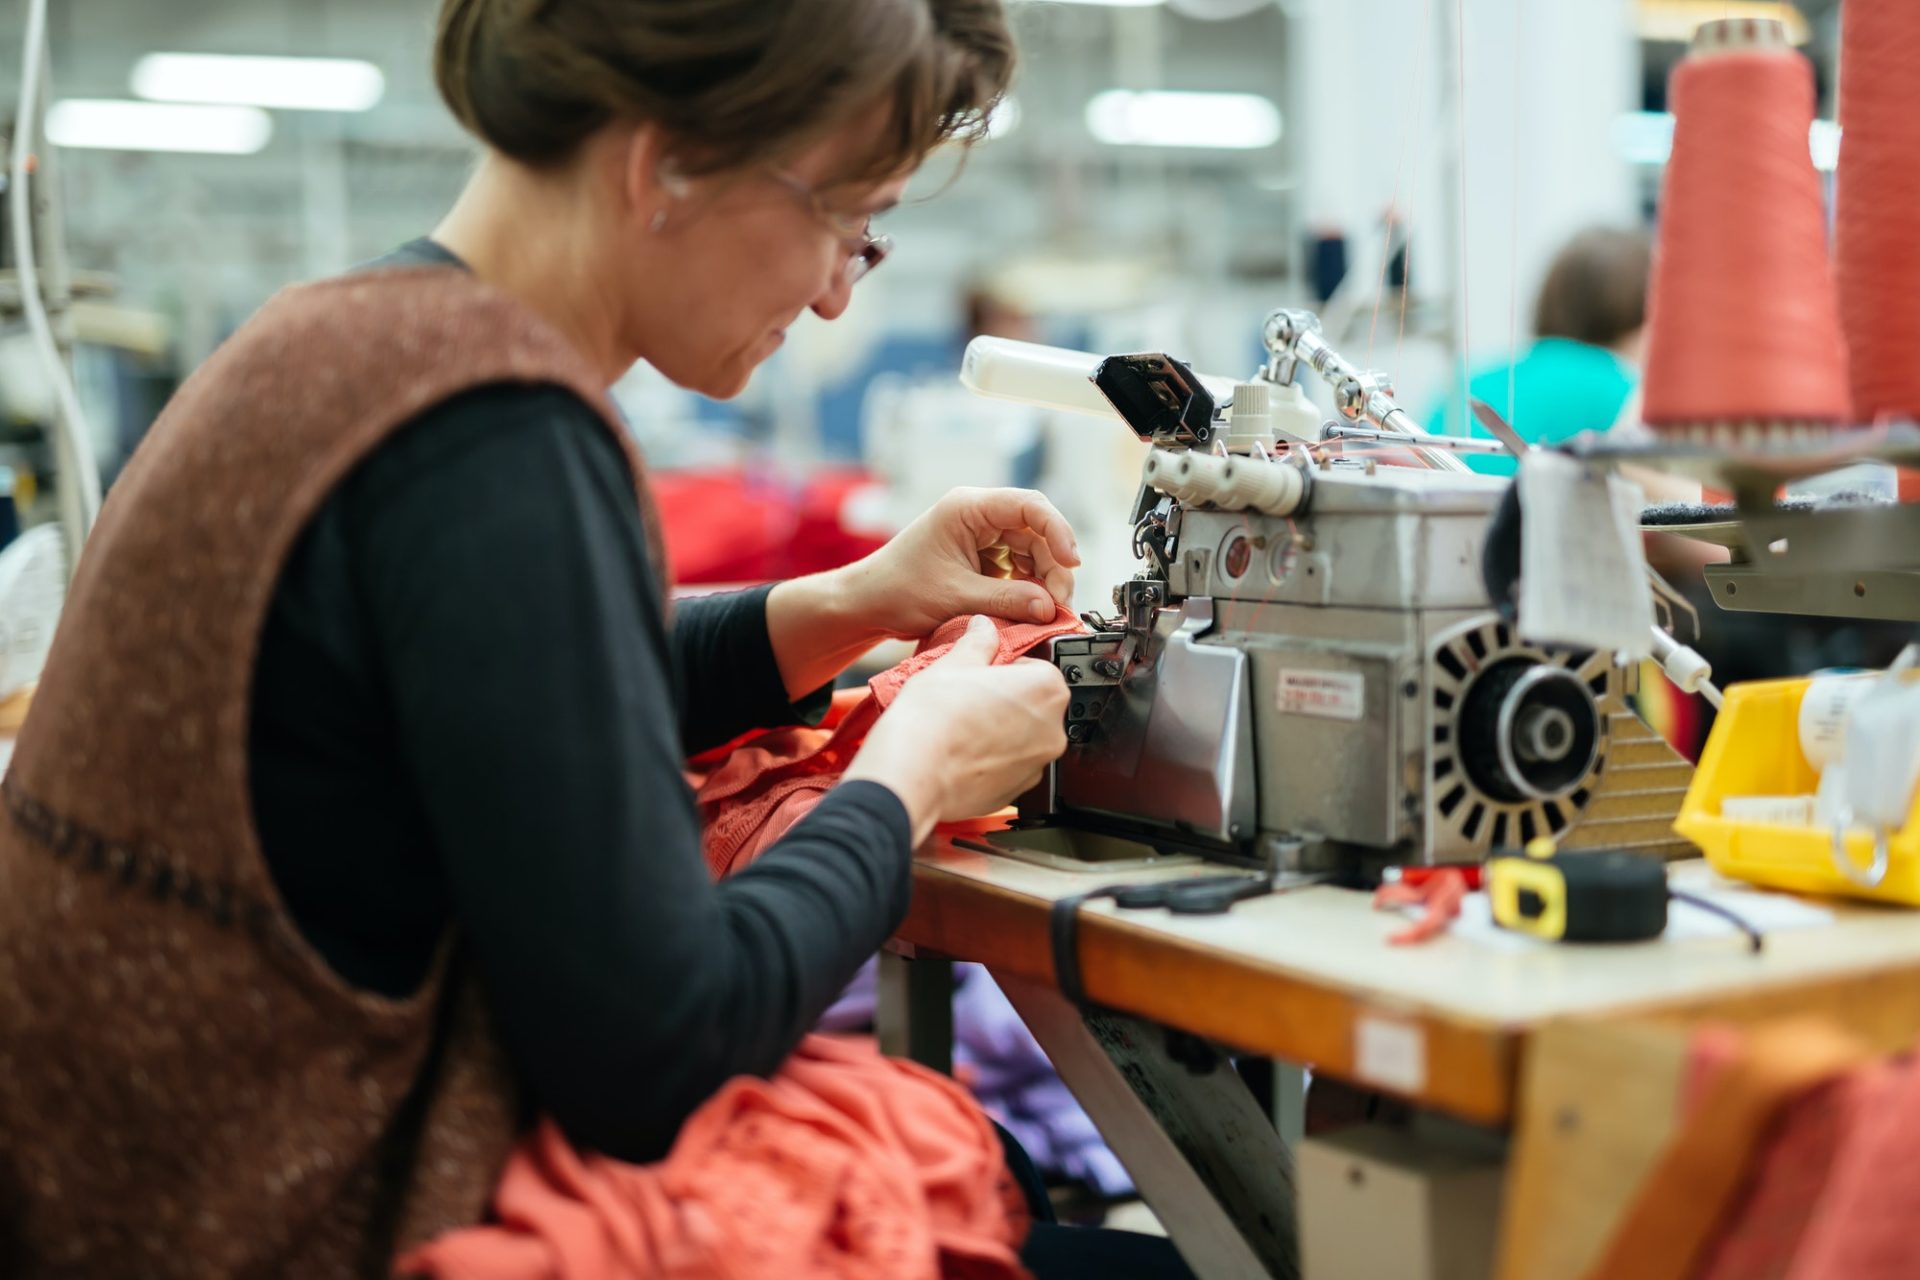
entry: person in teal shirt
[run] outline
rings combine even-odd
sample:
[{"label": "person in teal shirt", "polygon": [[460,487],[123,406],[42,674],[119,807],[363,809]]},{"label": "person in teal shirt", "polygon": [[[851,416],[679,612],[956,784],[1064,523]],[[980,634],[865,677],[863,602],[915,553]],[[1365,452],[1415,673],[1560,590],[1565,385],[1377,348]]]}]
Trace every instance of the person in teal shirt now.
[{"label": "person in teal shirt", "polygon": [[[1638,384],[1652,243],[1644,231],[1595,227],[1579,233],[1555,256],[1540,290],[1534,314],[1534,340],[1516,361],[1502,361],[1474,372],[1467,385],[1471,396],[1492,406],[1529,443],[1555,444],[1586,432],[1606,432],[1619,421]],[[1425,427],[1435,433],[1460,433],[1458,384],[1429,412]],[[1486,474],[1513,475],[1517,461],[1506,455],[1465,455],[1469,467]],[[1467,420],[1467,435],[1491,438],[1479,422]]]}]

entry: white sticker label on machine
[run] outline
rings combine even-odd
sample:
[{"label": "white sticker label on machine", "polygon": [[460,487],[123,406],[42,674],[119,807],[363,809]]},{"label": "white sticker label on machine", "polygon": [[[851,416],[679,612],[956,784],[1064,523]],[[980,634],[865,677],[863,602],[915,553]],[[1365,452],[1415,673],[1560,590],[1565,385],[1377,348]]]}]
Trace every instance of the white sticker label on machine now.
[{"label": "white sticker label on machine", "polygon": [[1361,673],[1300,670],[1281,670],[1279,677],[1276,702],[1279,711],[1339,720],[1358,721],[1363,718],[1365,706],[1365,678]]},{"label": "white sticker label on machine", "polygon": [[1425,1087],[1426,1073],[1424,1034],[1419,1025],[1363,1015],[1355,1026],[1355,1075],[1364,1081],[1404,1093],[1417,1093]]}]

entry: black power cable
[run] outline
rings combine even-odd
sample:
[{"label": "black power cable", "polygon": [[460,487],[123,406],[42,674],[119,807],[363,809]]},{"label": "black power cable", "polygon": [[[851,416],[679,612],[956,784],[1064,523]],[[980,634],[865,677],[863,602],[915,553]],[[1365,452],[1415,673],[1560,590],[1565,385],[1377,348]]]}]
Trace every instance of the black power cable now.
[{"label": "black power cable", "polygon": [[1728,921],[1745,934],[1749,939],[1751,952],[1758,954],[1763,950],[1764,936],[1760,930],[1731,909],[1707,899],[1688,892],[1669,889],[1669,898],[1682,902]]}]

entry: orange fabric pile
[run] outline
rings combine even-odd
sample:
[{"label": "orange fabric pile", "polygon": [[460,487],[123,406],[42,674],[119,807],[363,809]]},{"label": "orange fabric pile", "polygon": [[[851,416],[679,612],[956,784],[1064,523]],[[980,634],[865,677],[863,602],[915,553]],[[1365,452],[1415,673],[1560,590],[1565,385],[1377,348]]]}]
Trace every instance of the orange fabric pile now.
[{"label": "orange fabric pile", "polygon": [[1008,1280],[1025,1275],[1015,1253],[1028,1224],[989,1122],[960,1085],[916,1066],[882,1057],[866,1039],[812,1035],[804,1040],[774,1081],[737,1077],[691,1116],[664,1162],[642,1167],[576,1151],[549,1120],[516,1148],[495,1194],[493,1223],[447,1234],[400,1260],[398,1273],[447,1280],[654,1280]]},{"label": "orange fabric pile", "polygon": [[[442,1236],[397,1261],[397,1274],[445,1280],[1009,1280],[1026,1276],[1016,1255],[1029,1223],[991,1124],[963,1088],[943,1076],[882,1056],[868,1038],[806,1036],[773,1081],[736,1077],[693,1113],[664,1161],[641,1167],[576,1151],[550,1120],[517,1147],[495,1192],[493,1222]],[[909,677],[946,653],[968,624],[964,617],[938,630],[910,660],[871,680],[867,693],[839,697],[826,726],[758,734],[733,745],[700,786],[709,867],[717,878],[744,864],[784,833],[831,788],[873,723]],[[1000,662],[1012,661],[1050,637],[1080,629],[1064,609],[1052,624],[1001,624]]]}]

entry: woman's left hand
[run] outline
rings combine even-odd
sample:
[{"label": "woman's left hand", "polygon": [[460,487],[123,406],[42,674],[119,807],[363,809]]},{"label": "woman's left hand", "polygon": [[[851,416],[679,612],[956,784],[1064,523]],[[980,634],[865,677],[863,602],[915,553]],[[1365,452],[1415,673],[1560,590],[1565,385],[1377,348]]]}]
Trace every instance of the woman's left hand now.
[{"label": "woman's left hand", "polygon": [[1042,622],[1055,616],[1056,606],[1070,603],[1074,584],[1072,569],[1081,563],[1070,524],[1042,494],[1031,490],[959,488],[952,490],[881,549],[844,570],[849,613],[871,627],[897,637],[920,638],[956,616],[980,614],[1022,622]]}]

